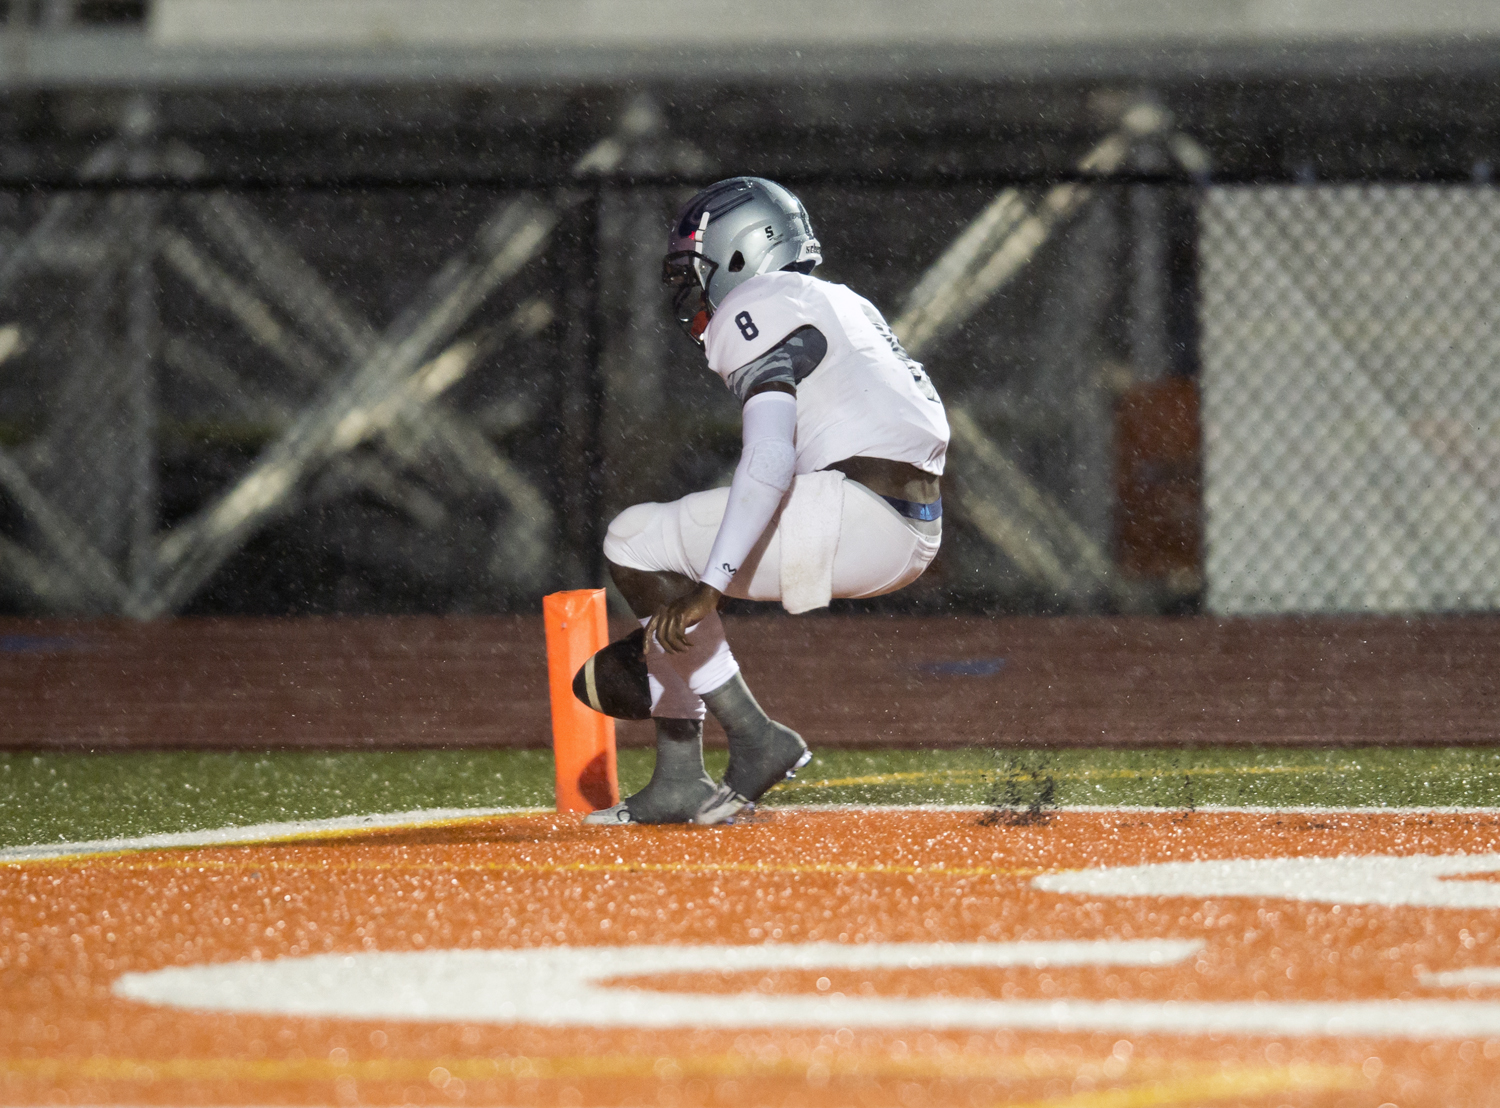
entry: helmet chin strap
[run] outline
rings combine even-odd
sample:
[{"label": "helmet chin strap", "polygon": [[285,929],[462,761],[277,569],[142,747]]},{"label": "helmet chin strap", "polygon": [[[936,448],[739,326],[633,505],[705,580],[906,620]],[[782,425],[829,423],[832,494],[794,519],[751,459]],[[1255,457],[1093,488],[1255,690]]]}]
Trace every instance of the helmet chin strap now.
[{"label": "helmet chin strap", "polygon": [[701,344],[703,335],[709,322],[710,312],[705,308],[699,310],[693,318],[690,325],[689,332],[691,337]]}]

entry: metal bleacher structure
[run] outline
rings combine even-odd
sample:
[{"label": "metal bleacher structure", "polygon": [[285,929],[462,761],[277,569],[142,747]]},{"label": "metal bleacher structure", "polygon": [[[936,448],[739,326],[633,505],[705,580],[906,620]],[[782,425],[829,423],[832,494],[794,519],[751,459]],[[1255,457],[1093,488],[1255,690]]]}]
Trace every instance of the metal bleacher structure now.
[{"label": "metal bleacher structure", "polygon": [[[829,273],[873,293],[910,351],[933,367],[954,432],[945,595],[985,608],[1144,611],[1190,610],[1204,590],[1196,517],[1161,542],[1121,553],[1120,412],[1160,383],[1196,377],[1198,201],[1209,182],[1484,181],[1500,150],[1492,113],[1500,67],[1500,16],[1478,2],[1414,16],[1407,5],[1302,5],[1292,12],[1233,3],[1081,5],[935,3],[916,28],[898,4],[710,4],[352,0],[10,0],[0,59],[10,122],[0,140],[0,571],[10,611],[154,618],[185,611],[527,610],[548,589],[598,583],[598,537],[612,510],[721,479],[733,455],[733,420],[671,331],[655,278],[665,217],[696,185],[738,171],[782,177],[828,213]],[[1202,496],[1196,471],[1158,481],[1172,495]]]}]

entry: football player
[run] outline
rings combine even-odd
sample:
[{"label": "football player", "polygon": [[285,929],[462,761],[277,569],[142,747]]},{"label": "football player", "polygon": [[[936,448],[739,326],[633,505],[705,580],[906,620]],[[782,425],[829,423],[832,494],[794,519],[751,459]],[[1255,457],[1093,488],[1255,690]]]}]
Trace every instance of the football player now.
[{"label": "football player", "polygon": [[[811,275],[823,258],[806,210],[793,194],[768,179],[740,177],[715,183],[688,201],[671,228],[662,279],[673,288],[677,321],[706,354],[708,364],[742,404],[743,449],[730,486],[663,503],[635,504],[612,521],[603,547],[611,576],[645,629],[607,651],[636,653],[621,666],[587,665],[574,686],[597,709],[625,717],[650,713],[657,726],[657,759],[649,785],[620,804],[584,817],[593,824],[696,822],[711,825],[731,819],[811,757],[799,734],[767,717],[746,686],[726,639],[718,609],[722,596],[781,602],[793,613],[825,605],[831,597],[873,597],[898,590],[918,578],[938,552],[941,528],[940,487],[949,432],[942,404],[923,368],[907,355],[879,311],[852,290]],[[727,732],[730,755],[725,779],[715,786],[702,762],[702,722],[707,707]]]}]

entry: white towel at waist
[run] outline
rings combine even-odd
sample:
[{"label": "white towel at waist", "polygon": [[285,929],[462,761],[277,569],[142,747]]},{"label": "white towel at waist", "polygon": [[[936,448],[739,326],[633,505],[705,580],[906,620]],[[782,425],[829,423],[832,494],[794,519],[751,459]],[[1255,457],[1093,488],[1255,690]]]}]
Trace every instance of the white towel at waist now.
[{"label": "white towel at waist", "polygon": [[831,598],[834,561],[841,525],[845,476],[837,471],[820,471],[797,476],[779,521],[781,549],[780,583],[782,604],[789,613],[796,614],[827,606]]}]

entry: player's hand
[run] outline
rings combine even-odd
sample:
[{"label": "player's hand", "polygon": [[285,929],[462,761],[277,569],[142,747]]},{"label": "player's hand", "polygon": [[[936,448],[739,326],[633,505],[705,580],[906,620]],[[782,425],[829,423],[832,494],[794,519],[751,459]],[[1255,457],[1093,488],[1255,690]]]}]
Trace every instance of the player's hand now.
[{"label": "player's hand", "polygon": [[646,643],[654,636],[664,650],[674,653],[686,651],[689,645],[686,635],[687,630],[715,611],[722,595],[718,589],[700,582],[692,591],[660,607],[647,626]]}]

